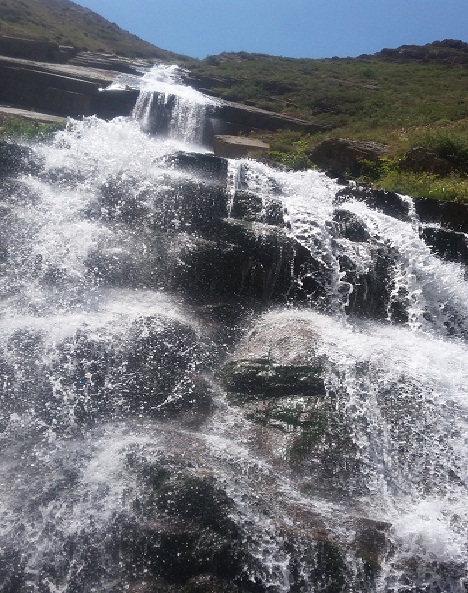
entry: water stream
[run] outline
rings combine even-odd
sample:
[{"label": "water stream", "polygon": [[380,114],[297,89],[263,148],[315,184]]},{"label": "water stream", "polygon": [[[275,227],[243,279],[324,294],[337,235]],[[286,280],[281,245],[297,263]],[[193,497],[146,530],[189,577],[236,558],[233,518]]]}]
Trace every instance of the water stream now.
[{"label": "water stream", "polygon": [[[0,418],[2,458],[0,470],[0,591],[7,593],[161,591],[148,575],[149,565],[128,559],[125,532],[134,519],[142,485],[137,468],[151,462],[183,464],[196,479],[211,478],[233,502],[230,514],[255,565],[236,591],[319,592],[466,592],[468,561],[468,399],[465,388],[468,383],[468,291],[464,265],[436,258],[421,238],[411,198],[405,198],[409,214],[403,221],[370,208],[359,200],[337,203],[338,184],[318,171],[284,172],[250,160],[230,160],[222,189],[210,182],[208,191],[199,169],[176,167],[181,152],[210,157],[198,134],[213,100],[183,85],[175,67],[159,66],[140,79],[141,92],[132,117],[103,121],[93,117],[71,122],[51,140],[33,148],[41,169],[4,182],[0,231],[8,255],[0,260]],[[192,299],[183,282],[192,282],[187,257],[207,241],[184,200],[186,186],[192,193],[221,191],[227,201],[226,218],[231,211],[236,190],[259,196],[265,210],[272,199],[286,211],[286,233],[310,254],[317,267],[290,278],[298,291],[310,294],[298,304],[292,295],[240,318],[227,332],[206,313],[217,299]],[[325,386],[335,417],[345,418],[352,459],[344,470],[330,453],[346,445],[324,441],[320,454],[333,465],[327,474],[312,453],[299,471],[289,464],[284,448],[290,434],[276,441],[227,397],[219,378],[223,362],[236,348],[237,341],[262,328],[296,323],[311,328],[318,337],[317,352],[327,360]],[[385,539],[366,543],[379,557],[379,566],[371,576],[354,544],[367,521],[378,526]],[[361,224],[366,236],[359,241],[339,233],[339,208]],[[320,567],[338,563],[323,541],[343,551],[337,578],[322,575]],[[159,135],[148,135],[150,118],[166,118]],[[385,265],[385,298],[379,294],[379,266]],[[291,360],[306,346],[299,340],[289,345]],[[259,242],[267,232],[261,224],[254,228]],[[361,300],[371,303],[372,312],[364,315]],[[321,283],[320,295],[306,287]]]}]

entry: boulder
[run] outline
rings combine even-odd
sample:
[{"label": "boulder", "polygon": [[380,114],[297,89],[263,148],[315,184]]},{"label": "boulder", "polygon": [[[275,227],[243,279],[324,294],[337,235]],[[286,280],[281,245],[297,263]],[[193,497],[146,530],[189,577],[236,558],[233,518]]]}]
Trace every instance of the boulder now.
[{"label": "boulder", "polygon": [[334,205],[339,206],[351,200],[356,200],[364,202],[371,208],[380,211],[386,215],[391,216],[400,220],[409,221],[410,204],[397,193],[383,190],[376,190],[369,186],[364,184],[360,184],[356,186],[349,185],[339,190],[334,199]]},{"label": "boulder", "polygon": [[166,176],[159,185],[149,185],[125,174],[117,175],[110,178],[102,185],[97,201],[91,204],[88,211],[90,215],[110,222],[114,221],[123,222],[131,226],[143,224],[156,232],[167,231],[196,231],[209,228],[227,215],[228,203],[228,196],[224,185],[214,181],[215,173],[206,172],[206,180],[199,179]]},{"label": "boulder", "polygon": [[447,176],[456,169],[452,163],[433,152],[423,147],[415,147],[408,151],[403,157],[400,162],[400,168],[418,173],[427,172],[437,175]]},{"label": "boulder", "polygon": [[256,435],[257,445],[274,459],[283,458],[299,475],[307,475],[308,486],[329,496],[333,492],[352,492],[364,488],[356,448],[351,435],[350,420],[336,408],[335,394],[325,386],[330,362],[320,353],[320,336],[314,327],[313,318],[310,313],[293,312],[289,313],[267,314],[256,323],[249,334],[241,341],[221,370],[221,377],[231,403],[239,407],[247,418],[260,427]]},{"label": "boulder", "polygon": [[171,155],[165,160],[169,168],[183,171],[192,175],[198,179],[213,185],[220,186],[224,188],[227,184],[228,164],[227,160],[219,156],[207,153],[187,153],[182,151]]},{"label": "boulder", "polygon": [[[283,302],[287,300],[306,301],[316,297],[318,306],[326,300],[326,287],[330,271],[320,262],[314,260],[309,251],[277,227],[254,222],[250,223],[233,219],[226,219],[213,228],[207,238],[193,238],[192,247],[182,255],[182,260],[186,265],[178,269],[174,278],[176,284],[193,296],[209,301],[213,299],[239,297],[261,302]],[[315,283],[306,283],[309,277],[314,278]]]},{"label": "boulder", "polygon": [[364,270],[360,269],[347,254],[339,255],[340,275],[343,285],[349,284],[351,288],[348,292],[345,307],[348,314],[352,314],[362,317],[384,320],[390,318],[395,322],[406,322],[408,318],[407,307],[408,303],[406,290],[400,287],[398,294],[395,294],[394,270],[397,254],[395,248],[388,244],[379,244],[377,240],[368,246],[368,260],[373,263]]},{"label": "boulder", "polygon": [[284,210],[282,202],[278,199],[270,198],[264,199],[256,194],[251,192],[238,190],[234,194],[230,216],[241,220],[262,222],[269,225],[280,226],[285,226],[284,215]]},{"label": "boulder", "polygon": [[129,467],[135,472],[140,489],[138,498],[134,502],[135,520],[124,527],[118,547],[123,560],[130,568],[137,584],[139,577],[153,586],[148,591],[173,591],[177,593],[203,591],[209,592],[220,591],[242,591],[254,593],[265,593],[260,578],[256,585],[251,575],[261,574],[261,565],[249,552],[246,540],[230,515],[234,505],[223,489],[208,477],[197,476],[189,465],[164,457],[155,462],[134,453],[128,456]]},{"label": "boulder", "polygon": [[439,224],[444,228],[459,232],[468,233],[468,205],[464,203],[446,201],[429,198],[413,198],[415,210],[416,213],[422,223],[432,223]]},{"label": "boulder", "polygon": [[369,162],[376,163],[387,154],[387,146],[380,143],[337,138],[325,140],[315,147],[308,155],[311,161],[321,168],[327,171],[331,176],[340,177],[356,177],[361,174],[361,170],[365,161]]},{"label": "boulder", "polygon": [[44,348],[42,335],[32,330],[16,330],[8,339],[5,353],[0,352],[0,398],[2,405],[0,412],[0,427],[4,430],[9,423],[12,415],[32,414],[37,413],[39,419],[43,413],[47,414],[47,408],[51,405],[52,391],[52,386],[50,382],[48,371],[42,360],[42,356]]},{"label": "boulder", "polygon": [[266,143],[256,139],[229,135],[215,135],[213,141],[213,147],[215,155],[227,158],[240,158],[247,157],[253,153],[263,153],[269,150],[270,146]]},{"label": "boulder", "polygon": [[441,228],[437,226],[423,226],[420,230],[420,234],[423,239],[430,248],[432,252],[447,261],[462,263],[468,266],[468,241],[466,233],[456,232],[452,230]]},{"label": "boulder", "polygon": [[211,395],[208,385],[200,373],[201,361],[197,337],[193,329],[186,323],[160,315],[140,319],[134,322],[126,336],[115,336],[113,343],[97,337],[90,337],[84,332],[79,332],[59,345],[57,354],[52,364],[54,374],[59,378],[55,391],[55,397],[62,395],[52,406],[52,401],[43,401],[43,407],[37,411],[48,423],[53,422],[56,427],[70,424],[85,425],[107,417],[114,418],[142,413],[162,418],[171,417],[182,412],[207,412],[211,404]]},{"label": "boulder", "polygon": [[339,235],[353,242],[365,242],[370,239],[370,235],[363,221],[356,215],[344,209],[339,208],[334,211],[333,220],[336,224],[336,228]]}]

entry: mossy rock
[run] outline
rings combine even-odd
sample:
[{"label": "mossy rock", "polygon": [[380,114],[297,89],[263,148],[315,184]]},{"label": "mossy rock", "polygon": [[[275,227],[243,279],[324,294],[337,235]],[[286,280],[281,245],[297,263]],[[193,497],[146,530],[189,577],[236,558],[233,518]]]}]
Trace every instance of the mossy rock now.
[{"label": "mossy rock", "polygon": [[[277,429],[286,434],[293,434],[298,431],[306,430],[321,426],[325,424],[321,418],[321,412],[316,410],[316,406],[317,398],[312,396],[303,397],[289,396],[288,397],[274,398],[262,401],[255,402],[252,410],[247,413],[247,417],[254,422],[264,426]],[[322,429],[318,429],[320,433]]]},{"label": "mossy rock", "polygon": [[229,362],[224,368],[224,383],[230,393],[236,394],[237,398],[242,401],[252,399],[258,399],[294,395],[299,396],[324,395],[325,391],[321,367],[306,366],[292,366],[276,364],[263,359],[251,360],[247,359]]}]

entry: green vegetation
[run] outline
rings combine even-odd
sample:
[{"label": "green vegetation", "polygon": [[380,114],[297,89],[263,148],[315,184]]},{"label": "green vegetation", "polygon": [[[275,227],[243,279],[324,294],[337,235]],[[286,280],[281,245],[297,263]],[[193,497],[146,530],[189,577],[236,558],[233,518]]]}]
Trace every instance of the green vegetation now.
[{"label": "green vegetation", "polygon": [[146,58],[154,58],[171,61],[175,61],[181,57],[171,52],[163,50],[151,44],[124,30],[90,10],[68,0],[0,0],[0,34],[32,38],[35,39],[46,38],[63,45],[72,45],[81,50],[114,53],[123,56]]},{"label": "green vegetation", "polygon": [[468,202],[468,178],[455,175],[445,177],[437,176],[433,174],[424,172],[418,173],[403,172],[396,170],[382,175],[374,183],[375,186],[388,190],[416,197],[430,197],[443,200],[464,202]]},{"label": "green vegetation", "polygon": [[[378,162],[363,162],[357,171],[349,171],[350,175],[386,189],[422,196],[453,200],[468,200],[468,60],[468,44],[459,41],[447,40],[423,46],[405,46],[396,50],[384,50],[377,55],[355,58],[314,60],[287,58],[245,53],[223,54],[188,63],[192,76],[200,81],[200,86],[221,97],[308,120],[328,127],[329,132],[302,136],[297,132],[284,131],[255,135],[270,143],[271,149],[265,159],[293,169],[303,169],[313,166],[310,156],[313,148],[326,138],[342,138],[382,142],[388,146],[388,158]],[[450,163],[453,170],[447,175],[437,175],[428,170],[418,172],[405,169],[403,163],[405,152],[416,146],[425,147]]]},{"label": "green vegetation", "polygon": [[283,58],[253,54],[222,54],[218,57],[190,63],[191,74],[202,79],[205,86],[218,95],[230,100],[254,103],[257,107],[264,108],[288,115],[312,120],[340,131],[340,135],[358,135],[382,137],[387,131],[431,124],[443,119],[452,121],[468,117],[468,105],[466,101],[468,86],[468,70],[461,66],[449,67],[444,64],[397,63],[383,62],[376,57],[316,60]]},{"label": "green vegetation", "polygon": [[[200,87],[217,96],[287,115],[313,121],[327,128],[325,133],[305,135],[288,131],[257,135],[271,144],[271,150],[263,159],[296,170],[313,167],[312,150],[321,141],[330,137],[382,142],[388,146],[388,158],[377,162],[362,162],[356,171],[349,171],[349,175],[383,188],[418,195],[454,200],[468,200],[468,44],[460,41],[448,40],[420,46],[405,46],[395,49],[385,49],[374,55],[355,58],[299,59],[244,53],[226,53],[197,60],[178,55],[161,49],[138,38],[93,12],[69,0],[0,0],[0,34],[36,38],[46,37],[63,45],[72,45],[81,50],[115,53],[119,55],[177,62],[186,67]],[[414,146],[425,147],[451,164],[450,172],[442,175],[429,170],[412,171],[404,166],[404,154]],[[34,131],[4,130],[2,134],[24,136]]]},{"label": "green vegetation", "polygon": [[49,139],[56,131],[64,128],[65,124],[57,123],[43,123],[33,120],[24,119],[16,117],[6,117],[0,121],[0,140],[24,140],[41,141]]},{"label": "green vegetation", "polygon": [[437,174],[428,170],[413,171],[408,169],[403,148],[394,149],[394,155],[388,158],[380,159],[376,162],[362,161],[360,169],[356,175],[359,180],[373,184],[378,187],[418,197],[431,197],[436,199],[454,201],[468,201],[468,136],[442,128],[434,128],[422,132],[418,132],[408,137],[405,149],[420,147],[429,151],[445,162],[451,171],[445,175]]}]

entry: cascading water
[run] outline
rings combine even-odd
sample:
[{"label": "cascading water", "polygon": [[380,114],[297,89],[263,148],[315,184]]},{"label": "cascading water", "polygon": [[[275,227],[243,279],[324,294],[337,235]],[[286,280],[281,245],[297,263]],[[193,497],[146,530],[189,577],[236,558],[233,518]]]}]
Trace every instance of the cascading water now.
[{"label": "cascading water", "polygon": [[171,137],[176,138],[188,144],[201,144],[203,139],[200,132],[203,131],[208,108],[216,105],[216,101],[183,84],[179,69],[175,66],[160,66],[145,73],[139,84],[141,91],[133,112],[133,117],[139,121],[144,131],[151,131],[151,119],[154,118],[156,129],[161,125],[166,126],[166,130]]},{"label": "cascading water", "polygon": [[[0,590],[4,593],[122,591],[358,592],[466,592],[468,548],[467,471],[467,368],[468,292],[463,265],[437,259],[423,241],[411,198],[401,198],[404,216],[393,217],[368,206],[319,172],[282,172],[250,160],[224,161],[199,148],[201,119],[214,101],[182,85],[175,67],[160,66],[144,76],[132,119],[73,121],[51,141],[30,149],[5,146],[23,166],[2,175],[0,237],[0,375],[2,464],[0,486]],[[229,354],[233,364],[252,364],[241,394],[223,365]],[[323,383],[315,381],[311,369],[319,366]],[[294,371],[287,381],[278,377],[288,367]],[[166,134],[150,137],[148,129]]]}]

